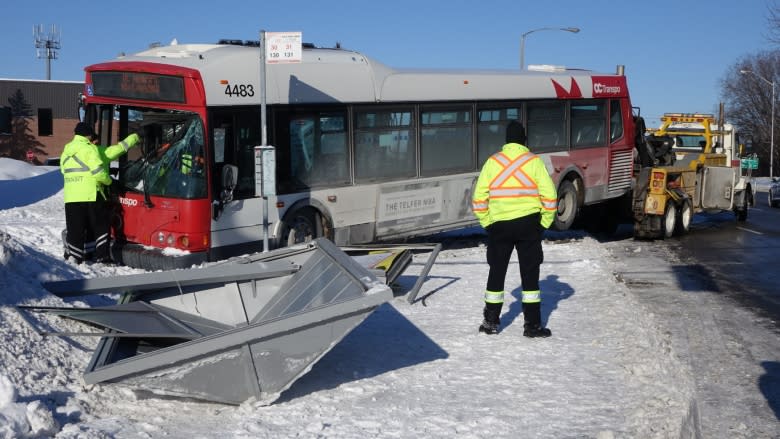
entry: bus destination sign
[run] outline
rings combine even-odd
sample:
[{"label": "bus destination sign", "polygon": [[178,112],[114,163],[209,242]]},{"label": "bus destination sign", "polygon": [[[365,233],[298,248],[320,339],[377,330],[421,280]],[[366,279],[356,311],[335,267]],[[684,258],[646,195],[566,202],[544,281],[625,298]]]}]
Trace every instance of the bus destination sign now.
[{"label": "bus destination sign", "polygon": [[100,71],[91,73],[92,83],[91,95],[99,96],[183,103],[185,103],[183,78],[179,77],[149,73]]}]

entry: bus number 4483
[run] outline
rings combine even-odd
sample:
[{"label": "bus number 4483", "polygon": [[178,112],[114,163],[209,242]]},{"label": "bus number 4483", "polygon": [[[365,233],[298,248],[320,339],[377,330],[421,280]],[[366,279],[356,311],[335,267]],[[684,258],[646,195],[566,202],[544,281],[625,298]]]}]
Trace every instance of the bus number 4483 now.
[{"label": "bus number 4483", "polygon": [[225,89],[225,94],[231,97],[250,97],[254,96],[254,92],[253,85],[249,84],[236,84],[232,85],[228,84]]}]

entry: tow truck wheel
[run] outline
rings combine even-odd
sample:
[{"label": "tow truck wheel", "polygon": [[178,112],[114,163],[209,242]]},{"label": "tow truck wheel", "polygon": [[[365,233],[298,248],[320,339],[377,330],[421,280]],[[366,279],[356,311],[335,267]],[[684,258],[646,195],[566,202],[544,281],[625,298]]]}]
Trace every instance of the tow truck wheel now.
[{"label": "tow truck wheel", "polygon": [[747,220],[749,205],[749,199],[747,192],[743,192],[741,199],[740,205],[735,208],[734,213],[735,211],[736,220],[740,222],[744,222]]},{"label": "tow truck wheel", "polygon": [[692,206],[690,200],[685,200],[682,205],[677,215],[676,222],[675,234],[680,235],[687,233],[689,230],[693,212]]},{"label": "tow truck wheel", "polygon": [[677,210],[673,202],[667,202],[663,217],[662,230],[663,238],[667,239],[672,237],[674,233],[676,225],[677,214]]}]

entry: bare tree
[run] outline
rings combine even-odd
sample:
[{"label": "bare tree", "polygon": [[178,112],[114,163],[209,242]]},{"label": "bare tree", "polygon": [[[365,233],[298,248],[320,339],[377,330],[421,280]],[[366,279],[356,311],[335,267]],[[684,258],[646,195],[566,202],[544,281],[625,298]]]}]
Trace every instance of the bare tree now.
[{"label": "bare tree", "polygon": [[[777,88],[777,79],[780,75],[780,50],[776,50],[752,55],[748,55],[740,59],[728,69],[721,83],[722,99],[726,106],[729,120],[737,125],[742,134],[752,137],[753,152],[758,154],[760,164],[758,175],[769,175],[769,162],[772,121],[772,112],[773,83],[775,83],[775,94],[780,93],[780,88]],[[774,139],[779,140],[778,133],[780,128],[777,119],[780,108],[775,108]],[[778,147],[774,148],[775,164],[780,153]],[[775,104],[778,99],[775,95]]]},{"label": "bare tree", "polygon": [[776,45],[780,45],[780,5],[778,5],[777,1],[773,1],[771,4],[767,4],[767,8],[768,12],[767,17],[767,21],[768,33],[766,37],[770,42]]}]

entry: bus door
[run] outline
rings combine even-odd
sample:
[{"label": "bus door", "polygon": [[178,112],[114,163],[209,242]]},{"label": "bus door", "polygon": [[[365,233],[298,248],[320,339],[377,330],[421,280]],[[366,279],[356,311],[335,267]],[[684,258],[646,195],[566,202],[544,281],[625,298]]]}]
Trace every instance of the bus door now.
[{"label": "bus door", "polygon": [[[236,247],[247,247],[248,250],[262,242],[262,206],[259,198],[255,197],[254,147],[261,144],[260,125],[260,108],[228,108],[211,110],[210,121],[212,144],[212,203],[215,207],[212,216],[211,228],[212,250],[219,255],[219,248],[232,247],[232,252],[237,251]],[[232,200],[220,206],[222,193],[222,175],[225,165],[234,165],[238,168],[237,183],[232,195]]]}]

